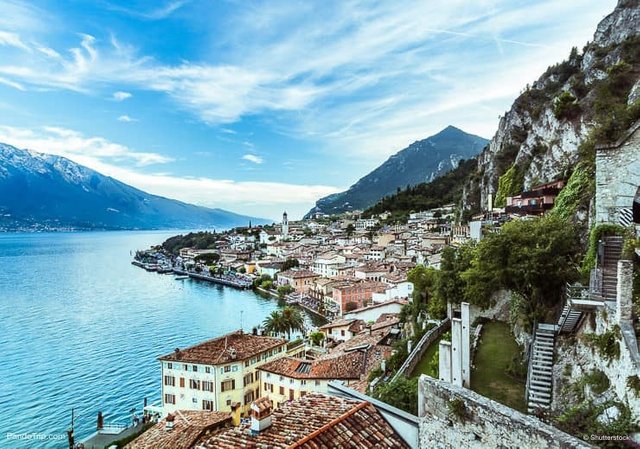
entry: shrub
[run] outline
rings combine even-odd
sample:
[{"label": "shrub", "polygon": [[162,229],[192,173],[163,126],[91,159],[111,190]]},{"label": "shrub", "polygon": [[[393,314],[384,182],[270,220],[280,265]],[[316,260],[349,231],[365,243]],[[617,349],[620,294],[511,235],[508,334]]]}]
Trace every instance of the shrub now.
[{"label": "shrub", "polygon": [[581,108],[575,96],[569,92],[565,91],[558,96],[554,99],[553,105],[553,109],[554,115],[559,121],[565,119],[570,120],[575,118],[581,113]]},{"label": "shrub", "polygon": [[611,329],[601,334],[588,333],[584,335],[587,343],[599,353],[599,355],[610,362],[615,359],[616,361],[620,356],[620,346],[619,339],[621,338],[620,329],[617,325]]},{"label": "shrub", "polygon": [[506,205],[506,200],[508,196],[516,195],[522,192],[524,181],[524,172],[514,163],[499,179],[497,192],[495,200],[496,206],[500,207]]},{"label": "shrub", "polygon": [[636,375],[627,378],[627,387],[633,391],[634,392],[636,396],[640,396],[640,378]]},{"label": "shrub", "polygon": [[449,400],[447,404],[450,416],[454,417],[463,422],[468,419],[468,412],[466,408],[465,402],[460,398]]}]

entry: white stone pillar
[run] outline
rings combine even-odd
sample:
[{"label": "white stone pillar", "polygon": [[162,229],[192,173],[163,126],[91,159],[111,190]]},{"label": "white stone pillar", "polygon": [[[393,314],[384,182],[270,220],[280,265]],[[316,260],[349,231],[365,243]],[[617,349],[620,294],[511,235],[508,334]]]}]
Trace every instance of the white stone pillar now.
[{"label": "white stone pillar", "polygon": [[439,376],[440,380],[445,381],[451,383],[451,343],[442,339],[439,343]]},{"label": "white stone pillar", "polygon": [[617,304],[617,322],[622,325],[623,322],[630,323],[632,319],[632,314],[633,278],[633,262],[629,260],[618,260],[617,279],[617,296],[616,300]]},{"label": "white stone pillar", "polygon": [[471,375],[470,368],[470,317],[469,304],[464,301],[461,305],[461,323],[462,327],[461,334],[461,354],[462,378],[463,386],[470,389],[470,379]]},{"label": "white stone pillar", "polygon": [[452,319],[451,334],[451,383],[458,386],[463,386],[462,365],[462,324],[461,319],[457,318]]}]

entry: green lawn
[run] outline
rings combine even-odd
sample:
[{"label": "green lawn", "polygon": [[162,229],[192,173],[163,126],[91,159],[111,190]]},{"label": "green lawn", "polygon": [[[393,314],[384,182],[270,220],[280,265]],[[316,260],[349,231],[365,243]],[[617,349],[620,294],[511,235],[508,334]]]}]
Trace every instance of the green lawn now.
[{"label": "green lawn", "polygon": [[412,378],[418,378],[421,374],[425,374],[429,376],[438,379],[438,371],[437,364],[433,371],[429,365],[435,354],[438,350],[439,346],[439,342],[442,336],[435,341],[428,347],[419,363],[416,366],[413,373],[411,375]]},{"label": "green lawn", "polygon": [[519,350],[516,342],[507,324],[502,322],[491,322],[483,325],[480,342],[474,360],[475,368],[472,372],[471,381],[471,388],[478,393],[520,411],[526,411],[525,400],[525,385],[507,374],[506,370],[514,354]]}]

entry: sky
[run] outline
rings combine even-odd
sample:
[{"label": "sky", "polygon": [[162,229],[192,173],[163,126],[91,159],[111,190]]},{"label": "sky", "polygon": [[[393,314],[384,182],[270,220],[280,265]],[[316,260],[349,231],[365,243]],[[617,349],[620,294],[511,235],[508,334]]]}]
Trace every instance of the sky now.
[{"label": "sky", "polygon": [[496,132],[499,118],[528,83],[534,82],[548,66],[566,59],[573,45],[581,49],[592,37],[597,23],[615,7],[615,0],[391,0],[387,1],[217,0],[59,0],[40,1],[0,0],[0,142],[65,157],[146,191],[204,206],[218,207],[245,214],[276,219],[286,210],[293,219],[302,217],[321,196],[344,190],[399,150],[450,125],[489,139]]}]

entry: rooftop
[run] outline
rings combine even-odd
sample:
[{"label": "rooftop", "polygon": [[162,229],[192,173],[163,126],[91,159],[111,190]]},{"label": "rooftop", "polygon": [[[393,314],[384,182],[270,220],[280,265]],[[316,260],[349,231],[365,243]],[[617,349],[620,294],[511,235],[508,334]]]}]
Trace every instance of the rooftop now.
[{"label": "rooftop", "polygon": [[365,352],[358,351],[332,356],[328,356],[314,360],[307,360],[291,357],[286,357],[280,358],[263,365],[258,369],[291,378],[304,379],[360,379],[360,376],[366,372],[366,356]]},{"label": "rooftop", "polygon": [[192,447],[195,442],[207,432],[228,425],[231,421],[231,417],[229,413],[216,412],[212,411],[188,411],[187,410],[176,413],[172,430],[165,430],[166,418],[153,426],[125,446],[126,449],[188,449]]},{"label": "rooftop", "polygon": [[282,272],[278,274],[278,277],[285,277],[294,279],[298,278],[319,277],[319,275],[309,270],[303,270],[289,270]]},{"label": "rooftop", "polygon": [[199,447],[210,449],[262,448],[276,449],[295,448],[359,448],[400,449],[409,448],[406,442],[400,437],[371,403],[340,398],[317,393],[311,393],[296,401],[292,402],[273,412],[272,426],[252,437],[247,428],[226,429],[212,436],[201,439]]},{"label": "rooftop", "polygon": [[236,331],[231,333],[196,345],[185,349],[175,351],[159,358],[159,360],[166,361],[172,361],[213,365],[224,364],[247,359],[265,351],[275,348],[286,343],[286,339],[246,334],[241,331]]}]

